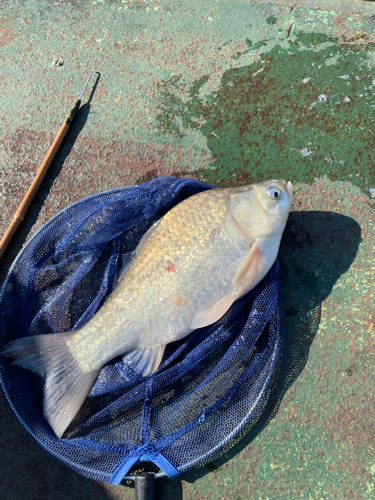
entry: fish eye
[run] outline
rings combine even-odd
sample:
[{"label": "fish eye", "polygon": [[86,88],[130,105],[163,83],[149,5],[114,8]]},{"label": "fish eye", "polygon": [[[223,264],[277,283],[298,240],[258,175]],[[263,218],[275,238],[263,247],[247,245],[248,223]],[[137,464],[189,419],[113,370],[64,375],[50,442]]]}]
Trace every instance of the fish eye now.
[{"label": "fish eye", "polygon": [[266,191],[268,197],[275,200],[279,198],[281,194],[280,190],[276,187],[274,186],[269,186]]}]

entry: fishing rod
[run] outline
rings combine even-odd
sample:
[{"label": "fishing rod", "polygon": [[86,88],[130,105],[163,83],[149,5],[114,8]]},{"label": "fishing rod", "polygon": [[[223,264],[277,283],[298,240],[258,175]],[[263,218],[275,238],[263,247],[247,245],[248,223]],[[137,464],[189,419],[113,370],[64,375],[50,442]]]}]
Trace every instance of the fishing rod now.
[{"label": "fishing rod", "polygon": [[1,241],[0,242],[0,259],[2,258],[9,244],[21,223],[24,219],[28,209],[45,176],[63,141],[80,106],[82,98],[94,70],[92,69],[79,98],[73,106],[68,114],[48,152],[32,183],[18,208]]}]

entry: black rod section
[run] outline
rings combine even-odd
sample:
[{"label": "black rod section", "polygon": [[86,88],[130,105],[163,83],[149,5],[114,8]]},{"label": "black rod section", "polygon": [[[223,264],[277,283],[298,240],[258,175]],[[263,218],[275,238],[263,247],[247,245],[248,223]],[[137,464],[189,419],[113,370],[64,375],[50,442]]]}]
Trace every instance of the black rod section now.
[{"label": "black rod section", "polygon": [[154,483],[155,473],[145,473],[139,474],[134,476],[135,490],[135,496],[136,500],[154,500]]}]

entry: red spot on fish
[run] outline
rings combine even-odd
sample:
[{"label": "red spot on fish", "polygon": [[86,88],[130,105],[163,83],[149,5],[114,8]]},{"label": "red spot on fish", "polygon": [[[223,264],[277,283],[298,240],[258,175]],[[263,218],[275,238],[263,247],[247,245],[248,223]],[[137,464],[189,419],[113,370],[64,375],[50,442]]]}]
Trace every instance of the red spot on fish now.
[{"label": "red spot on fish", "polygon": [[182,297],[179,295],[171,295],[171,300],[173,304],[180,307],[184,307],[184,303]]},{"label": "red spot on fish", "polygon": [[167,271],[174,272],[176,272],[176,268],[174,264],[169,260],[167,260],[166,265],[166,267]]}]

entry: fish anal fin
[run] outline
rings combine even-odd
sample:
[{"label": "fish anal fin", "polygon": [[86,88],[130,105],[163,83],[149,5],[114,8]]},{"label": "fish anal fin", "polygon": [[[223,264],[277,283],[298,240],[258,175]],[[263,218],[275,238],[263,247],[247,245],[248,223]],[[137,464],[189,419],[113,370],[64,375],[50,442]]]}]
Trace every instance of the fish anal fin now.
[{"label": "fish anal fin", "polygon": [[193,318],[190,328],[192,330],[205,327],[215,322],[221,318],[230,307],[233,303],[238,297],[235,293],[224,297],[221,299],[210,308],[206,310],[200,312],[196,314]]},{"label": "fish anal fin", "polygon": [[123,356],[122,357],[123,362],[139,375],[143,377],[147,377],[156,371],[160,364],[163,356],[166,345],[157,346],[146,348],[139,348]]},{"label": "fish anal fin", "polygon": [[258,279],[263,267],[264,259],[263,253],[259,246],[258,241],[252,245],[252,246],[242,265],[241,266],[234,283],[234,290],[238,293],[238,297],[250,290],[258,283]]}]

